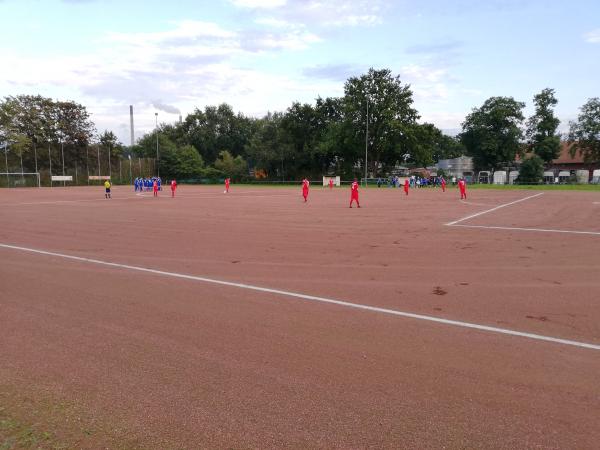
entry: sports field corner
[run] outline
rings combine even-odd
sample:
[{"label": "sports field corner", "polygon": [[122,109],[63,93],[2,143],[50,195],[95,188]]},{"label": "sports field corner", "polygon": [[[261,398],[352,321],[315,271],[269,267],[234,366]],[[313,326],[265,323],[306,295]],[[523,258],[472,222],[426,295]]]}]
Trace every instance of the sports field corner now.
[{"label": "sports field corner", "polygon": [[412,189],[407,197],[401,189],[360,189],[360,208],[349,208],[350,189],[313,187],[305,204],[300,187],[233,186],[226,195],[221,186],[181,186],[173,199],[165,191],[156,198],[124,186],[113,186],[113,199],[105,199],[101,187],[18,189],[0,189],[0,356],[0,448],[343,448],[596,448],[600,435],[600,299],[600,198],[598,192],[539,190],[471,190],[462,202],[455,189]]}]

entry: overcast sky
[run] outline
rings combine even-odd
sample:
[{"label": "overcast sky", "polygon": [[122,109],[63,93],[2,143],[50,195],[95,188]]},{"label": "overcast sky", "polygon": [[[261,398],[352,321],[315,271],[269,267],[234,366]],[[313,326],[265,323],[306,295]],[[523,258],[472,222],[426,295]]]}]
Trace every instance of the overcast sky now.
[{"label": "overcast sky", "polygon": [[156,111],[160,122],[171,123],[195,109],[224,102],[246,115],[261,116],[268,111],[284,111],[294,101],[313,103],[316,97],[341,96],[345,79],[366,73],[370,67],[391,69],[402,81],[411,84],[421,119],[446,130],[459,128],[466,114],[490,96],[512,96],[527,103],[530,113],[533,95],[547,87],[555,88],[559,103],[556,111],[565,124],[577,116],[579,107],[590,98],[600,96],[600,0],[399,0],[395,1],[375,0],[179,0],[171,2],[159,0],[0,0],[0,96],[32,94],[79,102],[87,107],[99,131],[113,130],[125,144],[129,144],[129,104],[134,105],[137,138],[154,127]]}]

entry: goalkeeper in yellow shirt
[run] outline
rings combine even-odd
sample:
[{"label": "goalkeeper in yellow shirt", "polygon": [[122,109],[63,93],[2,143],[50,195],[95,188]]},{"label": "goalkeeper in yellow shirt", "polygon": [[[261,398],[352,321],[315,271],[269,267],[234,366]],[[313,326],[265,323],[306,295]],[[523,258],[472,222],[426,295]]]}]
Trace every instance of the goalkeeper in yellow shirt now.
[{"label": "goalkeeper in yellow shirt", "polygon": [[105,198],[110,199],[111,197],[111,184],[109,180],[106,180],[104,184],[105,190]]}]

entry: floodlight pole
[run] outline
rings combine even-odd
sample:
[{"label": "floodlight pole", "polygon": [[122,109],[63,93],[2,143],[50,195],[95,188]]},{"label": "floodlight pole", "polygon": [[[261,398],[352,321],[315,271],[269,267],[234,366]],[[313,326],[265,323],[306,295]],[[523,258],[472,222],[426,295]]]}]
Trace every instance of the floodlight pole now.
[{"label": "floodlight pole", "polygon": [[156,125],[155,129],[156,135],[156,144],[157,160],[156,164],[157,172],[157,177],[160,177],[159,158],[159,149],[158,130],[158,123],[157,125],[158,112],[155,112]]},{"label": "floodlight pole", "polygon": [[90,183],[89,176],[89,148],[87,143],[86,145],[86,167],[87,177],[87,181],[88,187]]},{"label": "floodlight pole", "polygon": [[8,166],[7,158],[8,148],[8,142],[7,140],[4,144],[5,159],[6,171],[7,184],[7,188],[10,188],[10,182]]},{"label": "floodlight pole", "polygon": [[53,187],[52,176],[52,170],[51,151],[51,144],[49,141],[48,146],[49,164],[50,183],[50,187]]},{"label": "floodlight pole", "polygon": [[38,169],[37,152],[37,147],[35,143],[34,145],[34,149],[35,167],[35,172],[38,173],[39,173]]},{"label": "floodlight pole", "polygon": [[[61,144],[62,162],[62,172],[64,178],[65,175],[64,156],[64,143],[62,139],[61,140]],[[63,185],[65,188],[66,184],[66,180],[63,178]]]},{"label": "floodlight pole", "polygon": [[369,99],[367,95],[366,97],[366,124],[365,145],[365,188],[368,184],[367,180],[368,172],[367,168],[368,166],[367,160],[368,146],[368,137],[369,115]]},{"label": "floodlight pole", "polygon": [[131,155],[128,155],[129,163],[130,180],[130,184],[133,184],[132,171],[132,166]]}]

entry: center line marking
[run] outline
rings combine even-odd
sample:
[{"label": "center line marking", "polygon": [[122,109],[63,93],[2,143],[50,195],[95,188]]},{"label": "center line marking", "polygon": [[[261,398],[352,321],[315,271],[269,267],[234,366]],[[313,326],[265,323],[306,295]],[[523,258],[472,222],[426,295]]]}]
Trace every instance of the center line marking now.
[{"label": "center line marking", "polygon": [[467,216],[458,220],[444,224],[447,226],[452,226],[458,223],[495,211],[502,208],[534,198],[543,195],[543,193],[538,193],[509,203],[503,204],[487,210]]},{"label": "center line marking", "polygon": [[339,300],[303,294],[294,292],[220,280],[203,277],[164,271],[148,268],[129,265],[76,256],[41,250],[0,243],[0,248],[8,249],[62,258],[71,260],[153,274],[176,278],[227,286],[297,298],[308,301],[330,304],[356,309],[438,323],[442,324],[519,337],[595,350],[600,350],[600,345],[564,339],[484,325],[441,318],[360,304]]}]

